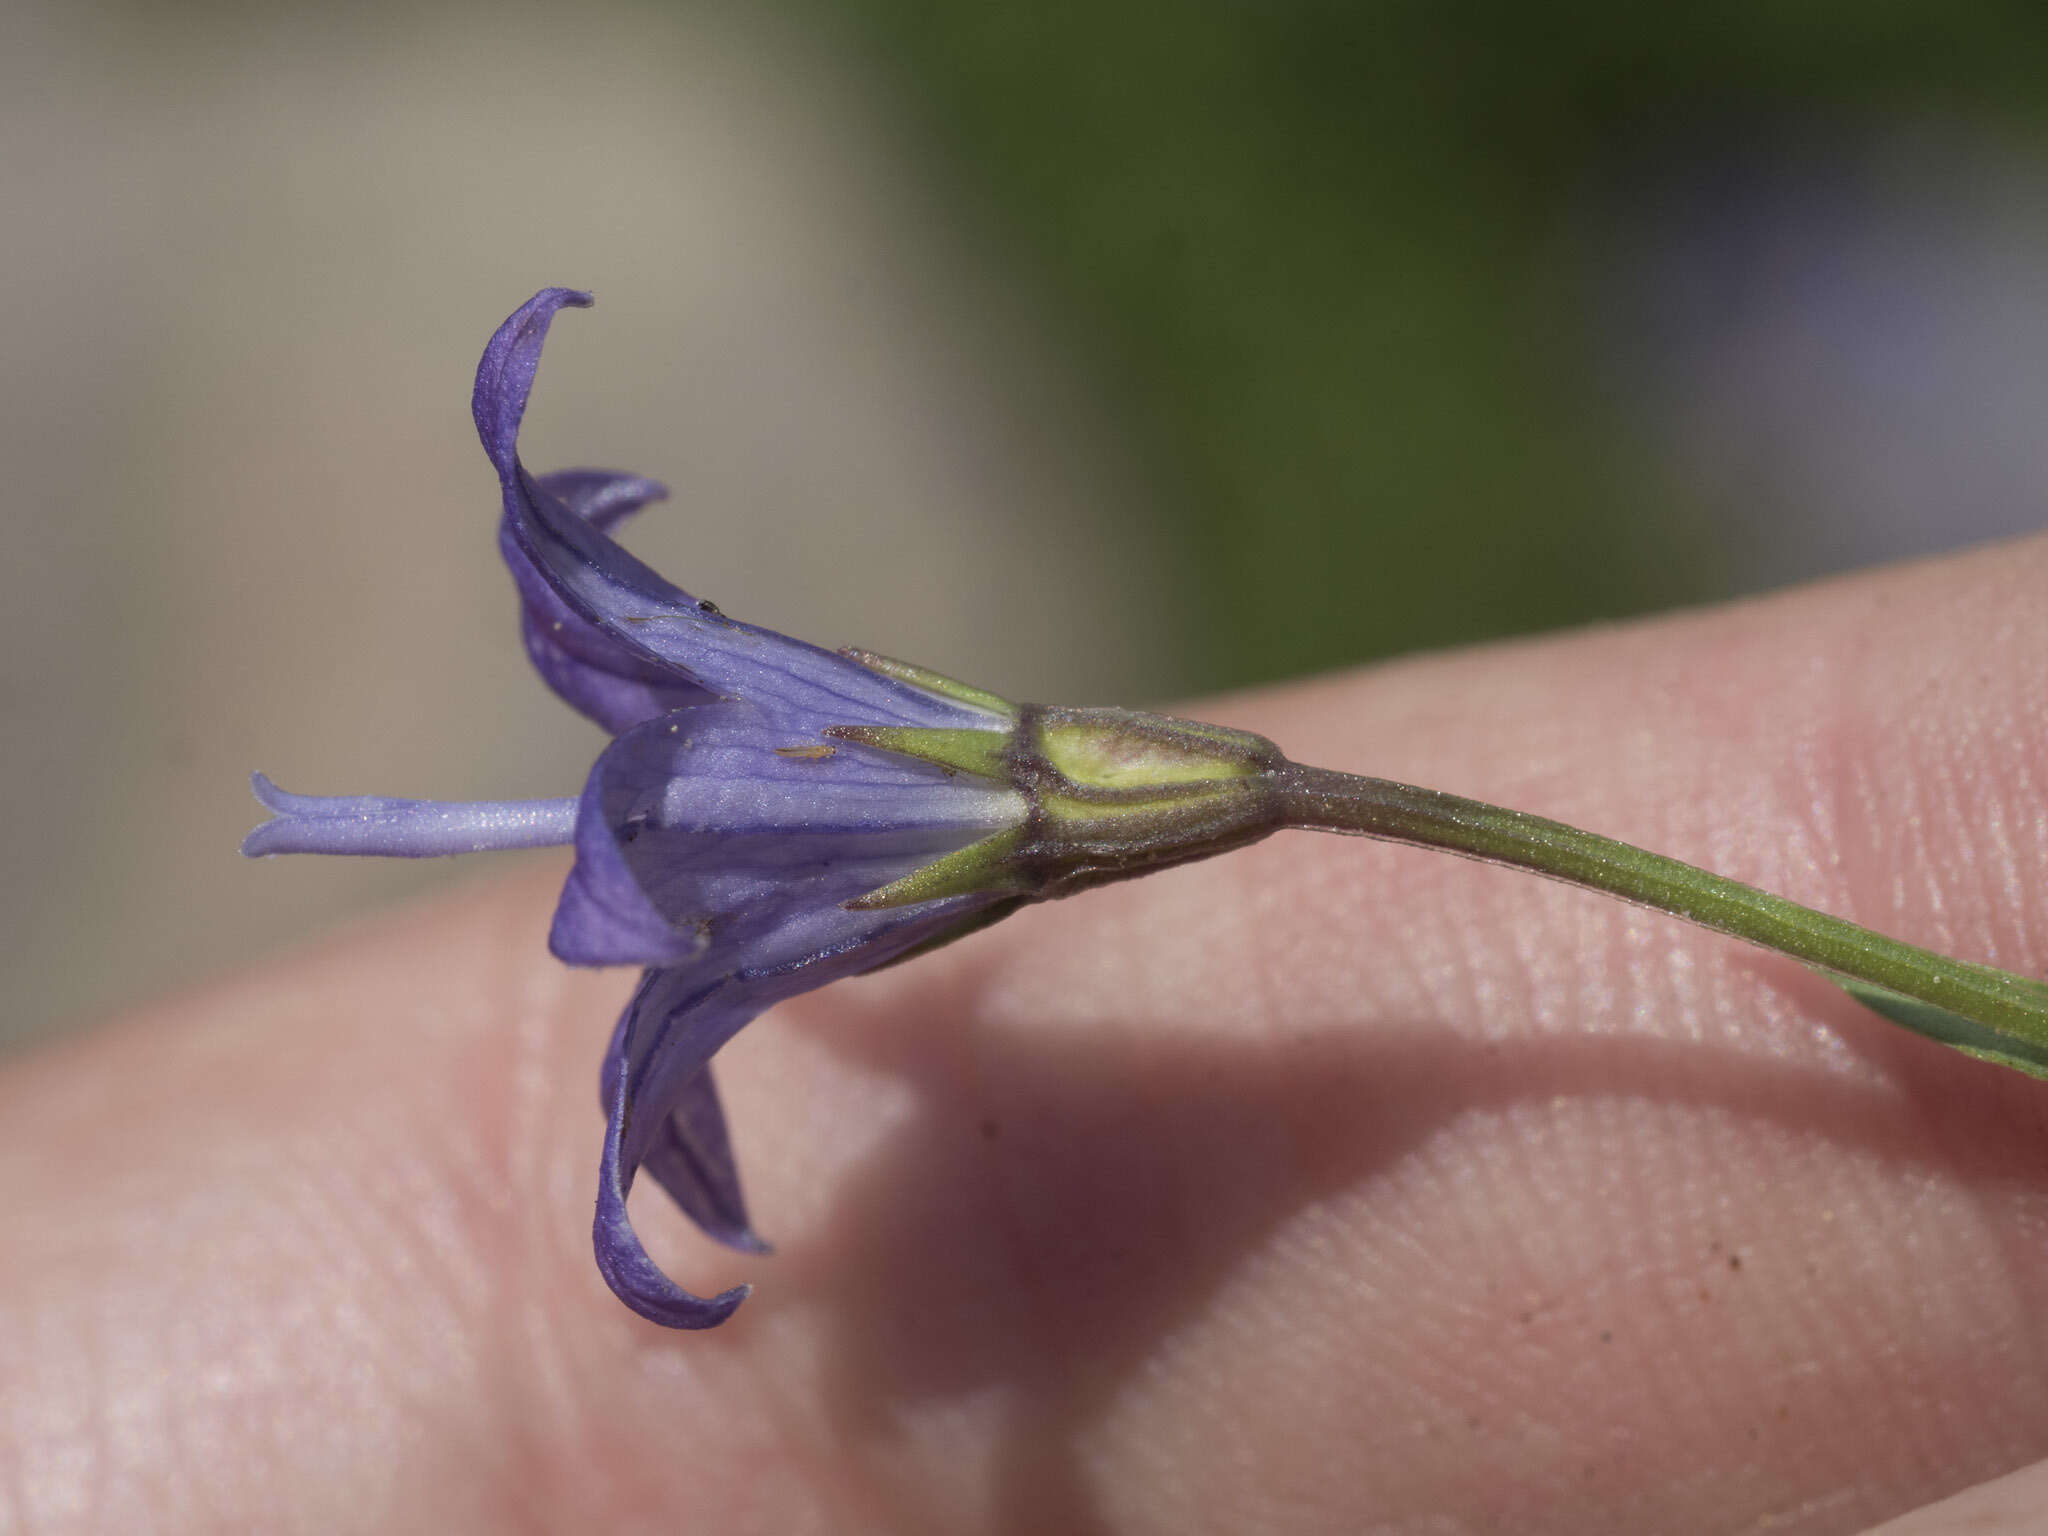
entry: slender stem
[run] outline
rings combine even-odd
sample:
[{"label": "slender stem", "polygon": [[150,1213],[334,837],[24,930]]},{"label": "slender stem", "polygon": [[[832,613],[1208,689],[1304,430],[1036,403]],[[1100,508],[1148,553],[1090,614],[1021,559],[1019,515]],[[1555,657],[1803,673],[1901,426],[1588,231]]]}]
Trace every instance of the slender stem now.
[{"label": "slender stem", "polygon": [[1997,970],[1944,957],[1661,855],[1537,816],[1396,782],[1289,764],[1279,773],[1284,825],[1362,835],[1446,850],[1524,868],[1669,913],[1937,1008],[2038,1046],[2048,1046],[2048,986]]}]

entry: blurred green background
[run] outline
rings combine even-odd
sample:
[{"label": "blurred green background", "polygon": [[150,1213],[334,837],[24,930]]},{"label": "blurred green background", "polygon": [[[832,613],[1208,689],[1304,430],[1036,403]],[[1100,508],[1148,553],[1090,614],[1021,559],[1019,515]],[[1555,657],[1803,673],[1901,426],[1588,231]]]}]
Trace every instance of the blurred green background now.
[{"label": "blurred green background", "polygon": [[12,1040],[247,959],[338,916],[450,876],[445,867],[235,859],[253,766],[305,791],[497,797],[572,791],[597,744],[526,676],[489,537],[495,492],[466,420],[470,369],[493,325],[542,283],[593,286],[601,306],[557,331],[526,438],[536,468],[591,461],[660,475],[678,494],[630,538],[658,566],[732,611],[827,642],[871,644],[1026,697],[1134,704],[1718,596],[2038,526],[2048,458],[2038,426],[2048,408],[2048,12],[2012,5],[1041,4],[1025,7],[830,0],[772,9],[603,0],[574,12],[449,0],[399,6],[6,3],[0,14],[1,440],[14,556],[0,575],[5,886],[0,919]]},{"label": "blurred green background", "polygon": [[[1389,652],[1515,633],[1719,595],[1741,584],[1742,563],[1721,547],[1711,506],[1646,445],[1602,365],[1603,326],[1624,296],[1598,290],[1633,230],[1606,227],[1647,178],[1701,176],[1736,159],[1831,158],[1837,179],[1867,174],[1899,128],[1934,121],[2035,146],[2048,77],[2048,12],[2026,5],[1657,5],[1473,3],[957,6],[918,0],[843,0],[838,17],[917,115],[918,141],[980,227],[1047,296],[1061,339],[1109,383],[1170,515],[1181,567],[1187,684],[1200,688],[1266,679]],[[1933,548],[1944,508],[1927,507]]]},{"label": "blurred green background", "polygon": [[1189,615],[1181,649],[1193,687],[1254,681],[1411,647],[1524,631],[1714,590],[1682,523],[1642,516],[1646,489],[1627,452],[1606,447],[1569,260],[1560,250],[1574,193],[1615,145],[1648,58],[1606,32],[1631,9],[1608,7],[1574,41],[1558,38],[1543,8],[1307,5],[970,7],[850,0],[847,10],[927,129],[920,137],[986,228],[1048,291],[1066,341],[1108,378],[1173,517]]}]

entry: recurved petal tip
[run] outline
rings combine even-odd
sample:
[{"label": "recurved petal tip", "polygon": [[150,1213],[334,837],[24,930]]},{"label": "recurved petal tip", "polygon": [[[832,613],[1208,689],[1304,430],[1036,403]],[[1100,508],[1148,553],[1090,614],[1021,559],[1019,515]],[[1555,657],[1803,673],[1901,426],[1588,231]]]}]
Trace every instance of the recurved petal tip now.
[{"label": "recurved petal tip", "polygon": [[633,1229],[625,1205],[630,1176],[621,1161],[621,1116],[615,1109],[601,1164],[598,1201],[593,1227],[593,1248],[597,1267],[611,1289],[631,1310],[664,1327],[701,1330],[722,1324],[751,1292],[750,1285],[741,1284],[710,1298],[696,1296],[671,1281],[649,1257]]},{"label": "recurved petal tip", "polygon": [[604,532],[652,502],[667,500],[670,494],[667,486],[650,478],[599,469],[578,468],[541,474],[534,478],[543,489],[558,497],[572,513]]},{"label": "recurved petal tip", "polygon": [[660,1326],[682,1329],[708,1329],[723,1324],[751,1293],[751,1285],[738,1285],[712,1298],[699,1298],[673,1284],[642,1254],[613,1253],[600,1238],[596,1246],[597,1267],[616,1296],[630,1309]]},{"label": "recurved petal tip", "polygon": [[593,1230],[596,1265],[612,1291],[634,1312],[662,1326],[684,1329],[705,1329],[721,1325],[751,1293],[751,1285],[740,1284],[709,1298],[696,1297],[667,1278],[645,1253],[620,1212],[615,1224],[601,1204]]},{"label": "recurved petal tip", "polygon": [[501,476],[508,479],[516,473],[517,436],[548,329],[554,315],[565,307],[589,307],[595,302],[591,293],[562,287],[545,288],[507,318],[488,343],[478,369],[473,396],[473,414],[481,440]]}]

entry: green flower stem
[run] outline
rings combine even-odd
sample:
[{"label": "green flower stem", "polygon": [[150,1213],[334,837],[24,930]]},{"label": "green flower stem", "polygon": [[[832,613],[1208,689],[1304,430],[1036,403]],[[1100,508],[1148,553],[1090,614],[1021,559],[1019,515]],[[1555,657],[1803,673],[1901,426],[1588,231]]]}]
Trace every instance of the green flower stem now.
[{"label": "green flower stem", "polygon": [[2034,1073],[2048,1069],[2048,985],[1993,969],[1947,958],[1661,855],[1547,819],[1432,790],[1289,763],[1277,772],[1284,825],[1355,834],[1451,851],[1534,871],[1671,914],[1782,953],[1864,985],[1848,987],[1852,995],[1899,1023],[1952,1045]]}]

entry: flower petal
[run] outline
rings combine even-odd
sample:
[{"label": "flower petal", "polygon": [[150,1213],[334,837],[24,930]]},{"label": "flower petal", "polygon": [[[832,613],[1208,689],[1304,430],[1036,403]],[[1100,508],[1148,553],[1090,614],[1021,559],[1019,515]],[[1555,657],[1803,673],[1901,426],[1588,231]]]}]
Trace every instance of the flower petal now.
[{"label": "flower petal", "polygon": [[472,414],[483,444],[503,478],[509,478],[517,468],[517,438],[549,325],[563,307],[590,307],[595,301],[590,293],[558,286],[541,290],[504,321],[488,342],[478,368],[472,396]]},{"label": "flower petal", "polygon": [[617,1070],[610,1070],[611,1096],[593,1234],[596,1261],[610,1288],[633,1310],[665,1327],[704,1328],[723,1323],[751,1289],[740,1285],[708,1299],[692,1295],[666,1277],[647,1254],[631,1224],[625,1205],[635,1174],[655,1149],[666,1145],[676,1112],[716,1051],[763,1006],[742,988],[716,983],[704,988],[679,971],[649,970],[620,1023]]},{"label": "flower petal", "polygon": [[517,439],[549,326],[561,308],[590,305],[590,295],[565,288],[545,289],[507,319],[491,339],[479,365],[472,401],[473,416],[488,455],[499,473],[505,499],[498,542],[522,601],[522,625],[529,655],[543,678],[566,701],[614,733],[655,714],[707,696],[690,678],[565,599],[557,582],[538,558],[523,530],[550,528],[570,531],[570,541],[585,557],[617,566],[616,580],[643,602],[659,605],[688,604],[690,599],[614,545],[603,531],[667,491],[656,482],[604,471],[574,470],[530,477],[517,458]]},{"label": "flower petal", "polygon": [[[499,546],[522,600],[522,637],[532,665],[558,696],[613,734],[665,712],[710,698],[704,689],[620,642],[565,603],[502,522]],[[555,498],[569,514],[603,531],[668,493],[657,481],[601,470],[577,469],[533,477],[534,494]]]},{"label": "flower petal", "polygon": [[540,487],[558,498],[570,512],[605,533],[652,502],[666,500],[670,491],[659,481],[620,472],[589,468],[576,468],[545,473],[534,477]]},{"label": "flower petal", "polygon": [[[642,1165],[698,1227],[713,1239],[742,1252],[766,1254],[773,1250],[750,1228],[723,1110],[709,1063],[686,1083]],[[616,1095],[625,1058],[624,1041],[635,1010],[630,1006],[620,1019],[603,1064],[599,1101],[609,1114]]]},{"label": "flower petal", "polygon": [[[487,347],[477,375],[473,411],[483,443],[500,475],[505,500],[502,538],[516,577],[528,571],[540,578],[567,610],[609,641],[603,656],[578,650],[583,659],[612,672],[613,647],[637,657],[651,670],[639,680],[693,681],[718,696],[746,699],[765,710],[864,724],[987,725],[995,717],[969,704],[914,688],[845,656],[727,618],[658,575],[569,508],[525,471],[517,456],[517,436],[550,322],[564,306],[588,306],[590,295],[560,288],[544,290],[508,318]],[[578,644],[591,639],[577,627]]]},{"label": "flower petal", "polygon": [[620,964],[674,966],[702,950],[707,942],[702,934],[682,932],[655,907],[622,854],[619,836],[606,817],[607,783],[616,743],[599,757],[585,786],[577,814],[574,843],[577,855],[553,916],[548,943],[551,952],[565,963],[598,966]]},{"label": "flower petal", "polygon": [[710,1238],[737,1251],[759,1255],[771,1254],[773,1248],[752,1230],[747,1217],[723,1113],[710,1066],[686,1084],[655,1145],[648,1152],[642,1166]]},{"label": "flower petal", "polygon": [[[568,963],[676,966],[713,947],[725,969],[769,970],[894,928],[875,913],[848,912],[843,904],[1002,829],[1022,824],[1027,810],[1018,791],[905,757],[786,733],[746,703],[722,702],[686,709],[633,728],[607,748],[592,771],[576,816],[577,860],[556,913],[550,948]],[[924,909],[905,909],[900,916],[922,918]]]}]

